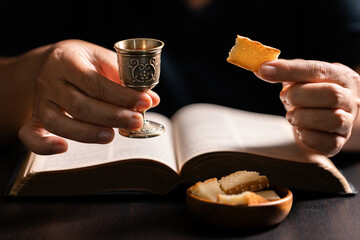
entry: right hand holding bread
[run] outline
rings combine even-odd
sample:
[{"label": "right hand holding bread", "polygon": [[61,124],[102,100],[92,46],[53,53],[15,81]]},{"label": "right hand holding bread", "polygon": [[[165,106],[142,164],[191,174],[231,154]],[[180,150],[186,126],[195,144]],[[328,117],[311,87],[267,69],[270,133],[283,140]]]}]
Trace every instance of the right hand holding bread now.
[{"label": "right hand holding bread", "polygon": [[[286,117],[290,123],[294,126],[295,137],[298,143],[306,148],[328,156],[332,156],[338,153],[349,139],[352,132],[353,126],[360,127],[360,121],[358,118],[360,103],[360,75],[348,67],[342,64],[317,61],[297,60],[276,60],[262,64],[258,71],[257,76],[266,81],[274,83],[280,82],[284,84],[280,97],[287,111]],[[357,138],[350,139],[348,145],[353,145],[354,149],[359,147],[359,134],[357,129]]]},{"label": "right hand holding bread", "polygon": [[[260,43],[241,36],[237,36],[236,43],[229,53],[228,61],[240,67],[253,71],[260,79],[274,83],[283,82],[283,88],[280,97],[287,111],[287,119],[294,127],[295,138],[299,144],[307,149],[329,156],[337,154],[347,142],[345,149],[353,151],[359,151],[360,131],[360,121],[358,117],[360,105],[360,77],[358,73],[346,66],[338,63],[330,63],[319,61],[313,61],[297,59],[293,60],[277,60],[280,50],[265,46]],[[353,131],[355,137],[349,138]]]}]

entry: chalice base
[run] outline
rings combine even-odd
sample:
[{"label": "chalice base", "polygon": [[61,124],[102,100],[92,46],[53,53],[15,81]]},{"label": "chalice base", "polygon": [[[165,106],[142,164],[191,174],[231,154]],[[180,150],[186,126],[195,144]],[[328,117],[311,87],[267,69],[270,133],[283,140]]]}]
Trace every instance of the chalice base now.
[{"label": "chalice base", "polygon": [[123,129],[119,129],[119,134],[126,137],[133,138],[148,138],[155,137],[160,135],[165,132],[165,127],[162,125],[158,123],[152,121],[146,120],[141,128],[135,130]]}]

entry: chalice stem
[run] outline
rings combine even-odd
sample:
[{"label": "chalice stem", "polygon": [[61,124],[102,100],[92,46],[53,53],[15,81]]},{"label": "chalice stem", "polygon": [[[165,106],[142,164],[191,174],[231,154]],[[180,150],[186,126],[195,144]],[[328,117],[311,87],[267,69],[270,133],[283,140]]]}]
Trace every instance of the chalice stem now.
[{"label": "chalice stem", "polygon": [[146,114],[146,110],[141,110],[143,111],[139,111],[138,110],[139,114],[140,112],[143,118],[143,123],[146,123],[147,121],[146,116],[145,112]]},{"label": "chalice stem", "polygon": [[[140,110],[142,111],[137,111],[142,115],[143,119],[143,124],[147,122],[146,116],[145,112],[146,114],[146,110]],[[147,93],[148,92],[147,88],[146,90],[142,90],[142,92]]]}]

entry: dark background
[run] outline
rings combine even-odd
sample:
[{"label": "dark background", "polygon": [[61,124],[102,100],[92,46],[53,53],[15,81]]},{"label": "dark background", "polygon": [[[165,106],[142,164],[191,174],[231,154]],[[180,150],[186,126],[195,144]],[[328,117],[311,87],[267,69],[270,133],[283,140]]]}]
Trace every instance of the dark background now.
[{"label": "dark background", "polygon": [[162,68],[160,84],[154,89],[161,97],[161,104],[153,110],[170,116],[180,107],[193,102],[208,102],[252,111],[284,115],[285,111],[278,97],[281,86],[266,83],[256,78],[253,73],[239,68],[226,62],[229,51],[234,44],[237,33],[281,50],[281,58],[291,59],[295,58],[312,59],[343,63],[352,67],[359,63],[360,50],[360,3],[356,0],[303,0],[281,1],[258,0],[248,1],[232,1],[208,0],[196,7],[192,0],[174,1],[143,1],[66,1],[37,4],[32,1],[13,1],[0,3],[0,19],[2,31],[0,39],[0,54],[9,56],[20,54],[32,48],[66,39],[75,38],[85,40],[112,49],[115,42],[126,38],[143,37],[157,38],[166,42],[162,57]]}]

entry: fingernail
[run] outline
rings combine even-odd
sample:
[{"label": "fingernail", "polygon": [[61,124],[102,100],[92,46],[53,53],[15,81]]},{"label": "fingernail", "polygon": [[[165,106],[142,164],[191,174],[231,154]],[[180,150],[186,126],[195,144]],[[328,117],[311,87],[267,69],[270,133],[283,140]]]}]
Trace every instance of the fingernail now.
[{"label": "fingernail", "polygon": [[288,113],[287,111],[286,118],[291,125],[293,121],[293,111],[289,111]]},{"label": "fingernail", "polygon": [[151,107],[150,103],[147,101],[146,101],[141,100],[137,102],[135,106],[135,109],[138,110],[145,110]]},{"label": "fingernail", "polygon": [[131,129],[136,129],[141,127],[143,123],[142,115],[139,113],[134,113],[132,117],[132,119],[131,117],[128,123],[128,127]]},{"label": "fingernail", "polygon": [[100,143],[107,143],[111,141],[113,139],[114,135],[113,131],[106,129],[102,130],[101,130],[98,135],[98,139]]},{"label": "fingernail", "polygon": [[288,103],[286,97],[286,90],[285,92],[284,90],[280,92],[280,98],[283,104],[287,105]]},{"label": "fingernail", "polygon": [[277,70],[276,69],[275,67],[274,67],[266,64],[262,64],[259,69],[259,73],[261,77],[267,80],[274,80],[276,75]]},{"label": "fingernail", "polygon": [[67,150],[67,146],[66,146],[62,144],[57,144],[53,146],[52,149],[53,154],[56,154],[65,152]]}]

